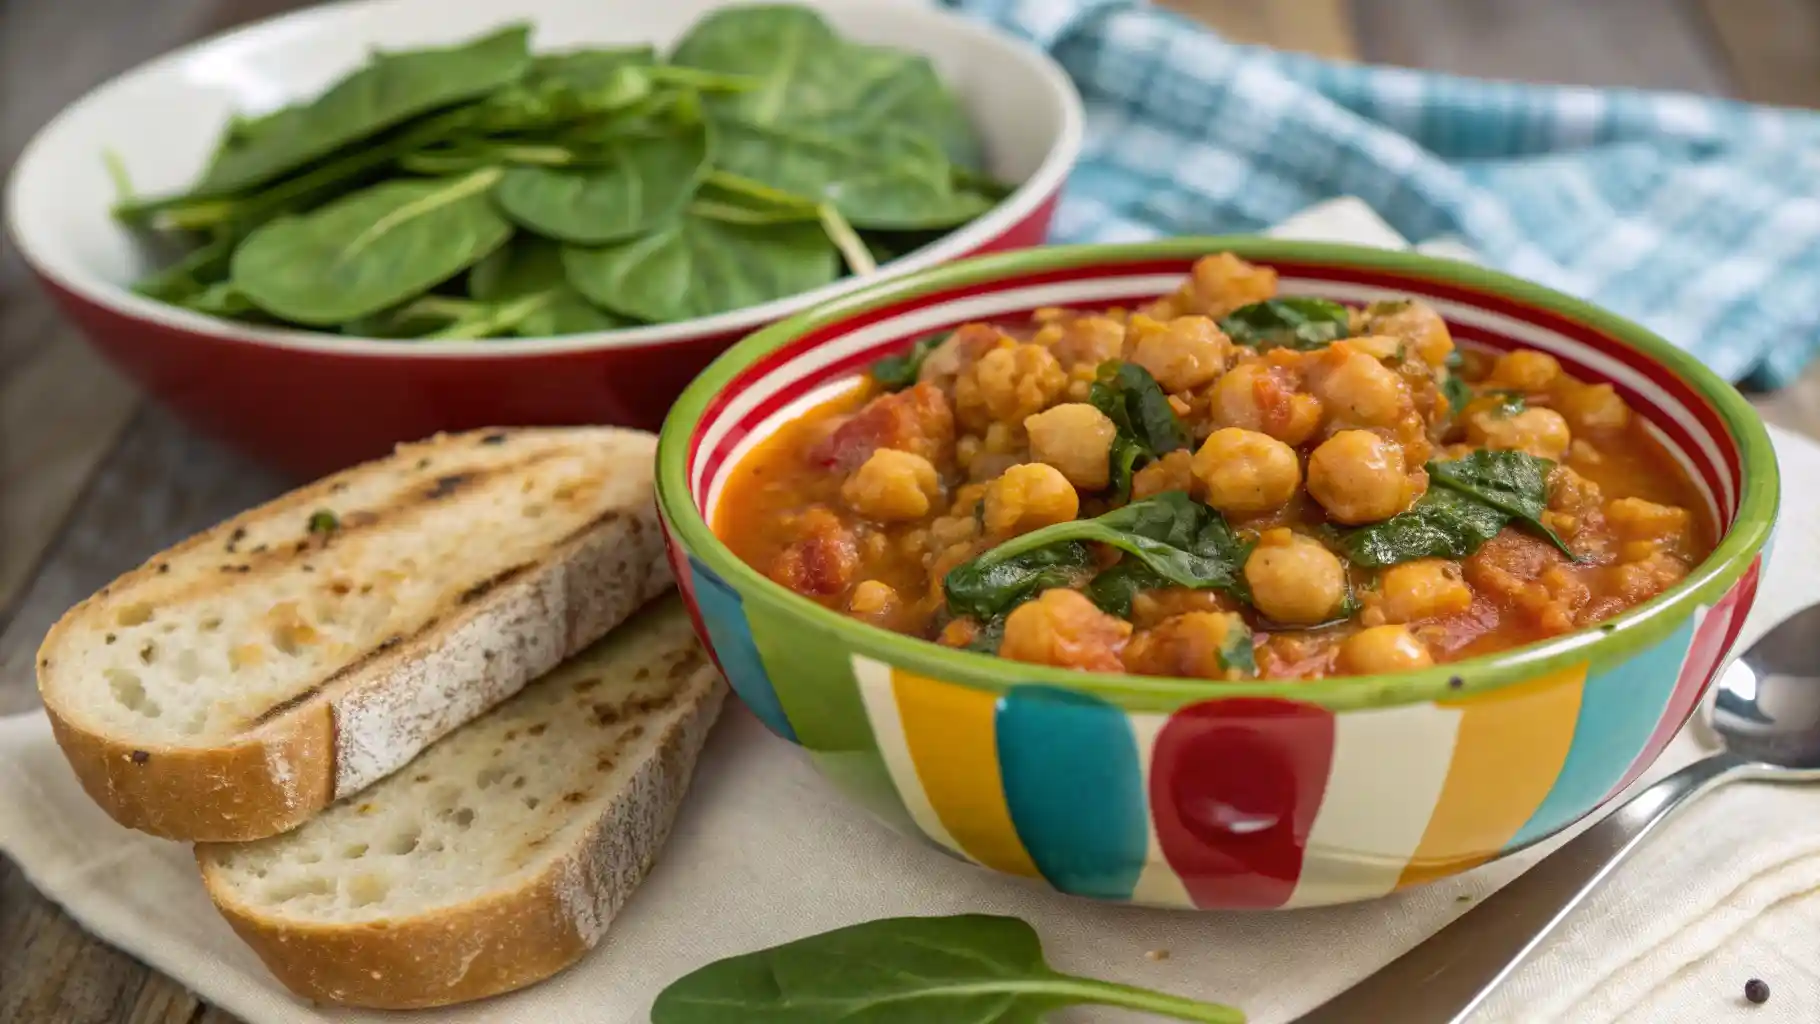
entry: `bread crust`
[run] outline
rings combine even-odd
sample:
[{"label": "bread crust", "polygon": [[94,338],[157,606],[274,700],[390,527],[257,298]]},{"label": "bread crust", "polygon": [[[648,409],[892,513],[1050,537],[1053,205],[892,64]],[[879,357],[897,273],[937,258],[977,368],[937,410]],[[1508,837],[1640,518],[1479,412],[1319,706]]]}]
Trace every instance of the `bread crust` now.
[{"label": "bread crust", "polygon": [[610,923],[653,864],[669,834],[695,768],[696,760],[723,702],[726,687],[711,666],[700,665],[686,682],[688,711],[667,726],[654,754],[639,765],[632,781],[603,810],[578,842],[520,887],[413,917],[344,925],[286,922],[239,901],[220,877],[216,846],[201,844],[195,850],[204,883],[222,915],[279,980],[300,997],[324,1003],[379,1009],[419,1009],[450,1005],[509,992],[547,978],[573,964],[598,943]]},{"label": "bread crust", "polygon": [[[672,583],[652,495],[601,517],[528,565],[463,595],[446,595],[449,611],[416,635],[388,643],[228,742],[208,747],[145,745],[85,726],[47,681],[64,635],[117,591],[152,580],[160,563],[218,541],[241,525],[282,509],[288,515],[330,496],[346,478],[381,471],[403,459],[485,443],[508,432],[493,430],[435,438],[287,494],[173,547],[68,611],[45,637],[37,668],[40,692],[56,738],[88,795],[122,825],[165,838],[204,842],[246,841],[276,835],[303,823],[337,798],[359,790],[403,765],[426,746],[505,699],[612,629]],[[578,434],[601,442],[612,433],[595,428]]]}]

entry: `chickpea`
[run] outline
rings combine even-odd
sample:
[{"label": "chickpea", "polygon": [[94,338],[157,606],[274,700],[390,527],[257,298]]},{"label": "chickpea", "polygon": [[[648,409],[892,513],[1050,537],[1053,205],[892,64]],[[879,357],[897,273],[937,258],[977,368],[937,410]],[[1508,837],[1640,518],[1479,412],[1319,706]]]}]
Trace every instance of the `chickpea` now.
[{"label": "chickpea", "polygon": [[1237,679],[1241,673],[1228,664],[1237,645],[1250,646],[1251,638],[1242,618],[1238,614],[1221,612],[1189,612],[1168,619],[1148,631],[1137,633],[1122,653],[1125,670],[1138,674],[1209,679]]},{"label": "chickpea", "polygon": [[1330,517],[1340,522],[1355,525],[1386,519],[1407,509],[1411,501],[1412,484],[1406,471],[1401,447],[1366,430],[1348,430],[1339,432],[1320,445],[1309,457],[1307,490]]},{"label": "chickpea", "polygon": [[929,514],[933,500],[940,495],[940,479],[933,465],[921,455],[880,447],[842,484],[842,497],[855,512],[878,521],[913,520]]},{"label": "chickpea", "polygon": [[1534,407],[1504,418],[1488,412],[1477,413],[1469,417],[1467,425],[1468,440],[1490,449],[1523,451],[1538,457],[1557,461],[1568,451],[1572,438],[1566,420],[1553,409]]},{"label": "chickpea", "polygon": [[1691,516],[1685,508],[1664,505],[1633,497],[1625,497],[1612,500],[1604,506],[1606,519],[1616,533],[1629,540],[1678,540],[1688,532]]},{"label": "chickpea", "polygon": [[1631,410],[1610,384],[1598,384],[1556,388],[1554,407],[1566,420],[1575,434],[1605,432],[1621,430],[1630,422]]},{"label": "chickpea", "polygon": [[1310,625],[1330,619],[1341,605],[1346,593],[1345,570],[1339,559],[1318,542],[1284,528],[1266,531],[1244,565],[1244,574],[1256,607],[1272,620],[1287,625]]},{"label": "chickpea", "polygon": [[1472,603],[1472,593],[1456,563],[1439,559],[1423,559],[1397,565],[1386,570],[1380,579],[1378,608],[1388,623],[1406,623],[1465,611]]},{"label": "chickpea", "polygon": [[1323,410],[1320,401],[1312,395],[1299,392],[1262,362],[1254,361],[1240,364],[1221,377],[1212,390],[1210,408],[1214,420],[1223,425],[1259,431],[1292,446],[1300,445],[1312,437],[1319,425]]},{"label": "chickpea", "polygon": [[1167,393],[1183,392],[1210,382],[1223,370],[1232,343],[1210,318],[1196,316],[1180,317],[1164,322],[1139,316],[1133,318],[1127,332],[1130,349],[1128,360],[1150,372]]},{"label": "chickpea", "polygon": [[1063,367],[1070,370],[1081,366],[1093,371],[1101,364],[1122,357],[1125,341],[1125,328],[1122,323],[1104,316],[1085,316],[1062,321],[1043,328],[1034,339],[1040,344],[1045,344]]},{"label": "chickpea", "polygon": [[1132,501],[1140,500],[1170,491],[1181,491],[1193,494],[1198,490],[1198,482],[1192,472],[1193,456],[1186,450],[1176,450],[1132,474]]},{"label": "chickpea", "polygon": [[1077,591],[1060,588],[1047,590],[1036,599],[1019,606],[1007,618],[998,655],[1022,662],[1099,671],[1122,671],[1120,653],[1132,632],[1131,624],[1103,612]]},{"label": "chickpea", "polygon": [[1433,659],[1427,648],[1403,624],[1370,627],[1351,636],[1340,646],[1339,662],[1347,671],[1357,674],[1371,674],[1400,672],[1433,665]]},{"label": "chickpea", "polygon": [[1076,489],[1101,490],[1109,484],[1109,451],[1118,429],[1107,416],[1091,405],[1082,402],[1060,405],[1026,418],[1023,424],[1029,436],[1031,458],[1058,469]]},{"label": "chickpea", "polygon": [[1352,349],[1344,343],[1338,343],[1331,349],[1314,381],[1314,392],[1335,420],[1354,426],[1389,426],[1397,422],[1411,406],[1410,390],[1402,377],[1365,352]]},{"label": "chickpea", "polygon": [[1441,367],[1455,346],[1444,320],[1433,307],[1423,302],[1409,301],[1372,303],[1365,311],[1367,327],[1371,333],[1395,337],[1405,344],[1407,352],[1431,367]]},{"label": "chickpea", "polygon": [[1187,280],[1175,294],[1157,304],[1173,311],[1172,315],[1195,313],[1218,318],[1246,305],[1271,298],[1276,294],[1277,274],[1273,268],[1255,266],[1229,253],[1220,253],[1201,258],[1195,263]]},{"label": "chickpea", "polygon": [[1079,512],[1079,499],[1076,490],[1059,470],[1046,464],[1035,463],[1012,467],[988,486],[985,497],[984,514],[985,526],[992,535],[1000,537],[1019,535],[1042,527],[1072,520]]},{"label": "chickpea", "polygon": [[1016,424],[1047,407],[1066,387],[1067,377],[1056,358],[1040,345],[1026,343],[991,349],[976,362],[960,370],[955,382],[956,410],[962,423],[982,431],[993,422]]},{"label": "chickpea", "polygon": [[1548,389],[1561,374],[1559,361],[1547,353],[1528,349],[1519,349],[1499,355],[1487,380],[1488,386],[1530,392],[1540,392]]},{"label": "chickpea", "polygon": [[848,608],[854,614],[871,618],[885,615],[892,609],[897,599],[897,592],[890,586],[882,582],[868,579],[858,583],[849,599]]},{"label": "chickpea", "polygon": [[1239,428],[1229,427],[1213,432],[1193,458],[1193,473],[1206,485],[1207,503],[1223,512],[1235,514],[1254,514],[1279,509],[1293,497],[1301,481],[1300,465],[1294,448],[1265,434]]}]

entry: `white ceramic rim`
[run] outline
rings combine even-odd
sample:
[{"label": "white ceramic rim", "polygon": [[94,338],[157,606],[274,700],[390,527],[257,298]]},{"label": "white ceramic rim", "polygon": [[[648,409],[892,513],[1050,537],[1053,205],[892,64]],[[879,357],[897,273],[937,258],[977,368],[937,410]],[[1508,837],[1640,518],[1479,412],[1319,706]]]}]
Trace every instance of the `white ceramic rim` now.
[{"label": "white ceramic rim", "polygon": [[37,131],[22,152],[6,182],[5,224],[25,262],[36,272],[83,300],[131,318],[207,337],[331,355],[432,359],[502,358],[648,347],[744,333],[853,291],[954,260],[1012,229],[1061,191],[1082,147],[1084,116],[1080,96],[1063,70],[1050,56],[1028,44],[952,12],[933,7],[915,9],[954,32],[998,48],[1004,60],[1017,63],[1046,84],[1061,113],[1062,128],[1036,170],[1012,194],[977,219],[919,251],[890,263],[871,276],[844,279],[808,292],[756,306],[677,323],[531,340],[503,339],[404,342],[269,328],[211,317],[137,295],[125,287],[93,277],[41,251],[19,226],[23,221],[20,182],[39,155],[45,139],[79,109],[102,101],[107,94],[132,87],[136,79],[226,41],[273,30],[274,26],[337,18],[352,9],[386,0],[339,0],[316,7],[264,19],[202,39],[138,65],[90,90]]}]

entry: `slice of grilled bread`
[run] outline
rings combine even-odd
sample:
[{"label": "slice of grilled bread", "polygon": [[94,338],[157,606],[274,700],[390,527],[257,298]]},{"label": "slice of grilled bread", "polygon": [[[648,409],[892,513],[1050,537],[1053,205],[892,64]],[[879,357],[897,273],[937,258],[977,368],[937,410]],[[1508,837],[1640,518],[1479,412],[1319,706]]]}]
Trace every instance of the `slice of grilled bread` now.
[{"label": "slice of grilled bread", "polygon": [[433,1007],[494,995],[534,983],[570,965],[597,942],[662,848],[726,689],[697,643],[679,598],[658,600],[601,642],[487,714],[432,746],[404,769],[284,835],[250,843],[199,845],[196,852],[207,889],[225,917],[283,983],[303,997],[321,1002],[381,1008]]},{"label": "slice of grilled bread", "polygon": [[653,436],[609,428],[492,430],[430,439],[294,491],[158,555],[71,610],[50,632],[39,653],[37,679],[57,740],[90,795],[120,823],[170,839],[228,841],[261,838],[293,828],[336,799],[366,787],[605,633],[671,583],[653,503]]}]

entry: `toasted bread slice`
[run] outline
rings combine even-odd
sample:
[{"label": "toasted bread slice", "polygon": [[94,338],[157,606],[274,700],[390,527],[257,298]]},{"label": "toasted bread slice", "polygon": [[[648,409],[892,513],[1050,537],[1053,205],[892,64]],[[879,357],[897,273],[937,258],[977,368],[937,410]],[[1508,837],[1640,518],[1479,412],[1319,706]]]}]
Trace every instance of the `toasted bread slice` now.
[{"label": "toasted bread slice", "polygon": [[90,795],[120,823],[170,839],[227,841],[261,838],[293,828],[336,799],[364,788],[598,638],[671,583],[652,492],[654,437],[610,428],[493,430],[438,437],[292,492],[168,550],[72,609],[50,632],[39,653],[38,684],[58,741]]},{"label": "toasted bread slice", "polygon": [[300,996],[321,1002],[390,1009],[433,1007],[490,996],[534,983],[566,967],[595,945],[661,850],[726,689],[696,641],[679,598],[662,598],[600,643],[486,715],[430,747],[405,769],[282,836],[245,844],[203,844],[195,851],[207,889],[224,916],[280,980]]}]

